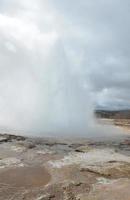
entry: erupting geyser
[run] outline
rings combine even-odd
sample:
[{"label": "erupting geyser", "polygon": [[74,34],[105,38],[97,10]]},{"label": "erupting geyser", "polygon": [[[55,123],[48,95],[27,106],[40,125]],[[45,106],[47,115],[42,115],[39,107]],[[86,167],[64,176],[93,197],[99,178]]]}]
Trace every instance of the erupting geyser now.
[{"label": "erupting geyser", "polygon": [[[39,128],[42,128],[46,132],[62,134],[64,133],[67,134],[81,134],[86,132],[88,127],[91,122],[91,115],[92,110],[90,106],[90,94],[88,89],[84,85],[84,80],[81,74],[76,73],[73,68],[75,66],[70,66],[70,64],[63,47],[59,41],[55,45],[50,54],[52,62],[48,62],[44,69],[42,73],[41,84],[41,91],[39,91],[40,109],[37,113],[39,116]],[[44,68],[44,64],[43,67]]]},{"label": "erupting geyser", "polygon": [[[0,107],[1,105],[0,121],[0,125],[5,127],[25,130],[26,131],[42,132],[43,134],[80,134],[87,131],[88,125],[90,124],[91,118],[90,96],[88,87],[83,77],[83,74],[76,70],[74,65],[71,63],[62,43],[54,33],[53,37],[52,34],[46,43],[46,41],[42,44],[38,43],[36,47],[31,50],[32,57],[30,59],[28,48],[23,48],[20,44],[15,47],[16,51],[6,47],[5,51],[8,55],[8,65],[6,60],[3,56],[3,68],[2,73],[3,79],[1,79],[1,83],[5,88],[5,90],[2,89]],[[19,56],[23,57],[23,61],[19,63]],[[11,68],[9,63],[11,63]]]}]

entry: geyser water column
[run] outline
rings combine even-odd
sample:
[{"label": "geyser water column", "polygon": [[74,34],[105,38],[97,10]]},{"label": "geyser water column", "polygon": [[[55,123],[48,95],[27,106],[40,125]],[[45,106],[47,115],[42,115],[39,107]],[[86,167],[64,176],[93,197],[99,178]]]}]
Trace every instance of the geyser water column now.
[{"label": "geyser water column", "polygon": [[[38,46],[31,47],[31,51],[25,46],[18,43],[10,49],[9,47],[13,45],[10,41],[10,45],[4,46],[3,53],[0,58],[2,59],[0,86],[0,92],[1,96],[0,101],[0,127],[22,130],[35,134],[52,135],[66,135],[89,134],[87,131],[92,119],[91,115],[92,111],[90,101],[91,99],[89,90],[84,85],[84,79],[81,72],[81,74],[75,70],[75,66],[71,64],[61,40],[56,37],[52,38],[50,37],[49,43],[37,44]],[[5,37],[0,43],[4,43]],[[8,58],[8,61],[5,56],[5,54]]]},{"label": "geyser water column", "polygon": [[[0,127],[28,131],[36,134],[40,133],[44,135],[67,135],[88,134],[88,128],[91,123],[92,117],[91,94],[89,90],[89,84],[85,74],[84,78],[84,70],[82,61],[79,65],[79,70],[76,69],[75,62],[71,62],[69,55],[70,48],[66,44],[70,43],[71,51],[76,51],[75,46],[73,47],[70,42],[70,38],[65,40],[64,35],[54,28],[53,23],[53,17],[51,18],[52,22],[48,21],[44,24],[47,28],[47,30],[41,29],[40,28],[35,20],[35,15],[33,21],[26,20],[26,15],[22,16],[23,12],[22,11],[20,17],[16,15],[10,16],[4,14],[0,14],[0,48],[1,52],[0,57],[1,64],[0,69]],[[76,38],[72,43],[76,42]],[[48,29],[49,22],[50,24]]]},{"label": "geyser water column", "polygon": [[64,49],[64,46],[60,40],[56,40],[54,45],[49,52],[48,59],[46,59],[46,63],[44,66],[44,56],[39,69],[37,67],[38,90],[39,90],[38,103],[39,107],[36,111],[36,114],[38,117],[37,123],[36,123],[34,128],[44,133],[48,133],[53,135],[83,135],[87,134],[88,128],[92,121],[92,108],[90,94],[88,87],[84,87],[84,77],[74,69],[75,66],[70,65],[70,62]]}]

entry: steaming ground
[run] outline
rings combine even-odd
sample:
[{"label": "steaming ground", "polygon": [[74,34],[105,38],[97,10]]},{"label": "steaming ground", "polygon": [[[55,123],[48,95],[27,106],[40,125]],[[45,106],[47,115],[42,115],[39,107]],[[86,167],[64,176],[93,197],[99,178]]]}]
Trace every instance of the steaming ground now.
[{"label": "steaming ground", "polygon": [[95,125],[92,126],[88,128],[89,129],[85,132],[75,133],[77,132],[71,133],[73,132],[67,132],[61,131],[61,133],[47,132],[49,133],[43,132],[29,131],[16,129],[2,128],[0,128],[0,132],[2,133],[6,133],[11,134],[24,136],[31,137],[52,138],[57,138],[62,139],[60,138],[68,139],[72,139],[83,138],[97,140],[103,141],[108,140],[116,140],[124,138],[129,135],[129,133],[118,127],[113,125],[114,124],[107,124],[103,122],[101,123],[97,123],[96,121]]}]

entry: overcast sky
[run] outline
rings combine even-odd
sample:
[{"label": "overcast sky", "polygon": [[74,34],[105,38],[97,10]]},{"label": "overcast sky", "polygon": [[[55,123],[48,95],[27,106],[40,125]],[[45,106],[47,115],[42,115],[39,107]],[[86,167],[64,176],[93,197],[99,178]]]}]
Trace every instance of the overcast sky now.
[{"label": "overcast sky", "polygon": [[[58,69],[59,65],[63,65],[66,69],[67,73],[71,73],[71,77],[78,77],[79,85],[85,89],[89,97],[84,100],[92,101],[97,107],[105,107],[111,109],[115,109],[130,108],[130,20],[130,0],[79,0],[21,0],[0,0],[0,95],[0,109],[1,113],[0,118],[1,123],[4,115],[10,123],[10,119],[17,117],[13,111],[22,112],[27,111],[27,118],[35,113],[32,107],[36,107],[36,103],[40,93],[44,90],[48,94],[48,88],[51,89],[57,78],[57,72],[64,76],[64,70]],[[50,85],[42,88],[43,85],[48,84],[48,79],[43,77],[47,73],[46,65],[49,69],[50,78],[54,81]],[[50,73],[53,63],[55,67],[53,73]],[[44,101],[43,95],[40,101]],[[22,104],[22,110],[18,110]],[[20,114],[19,118],[22,118]]]}]

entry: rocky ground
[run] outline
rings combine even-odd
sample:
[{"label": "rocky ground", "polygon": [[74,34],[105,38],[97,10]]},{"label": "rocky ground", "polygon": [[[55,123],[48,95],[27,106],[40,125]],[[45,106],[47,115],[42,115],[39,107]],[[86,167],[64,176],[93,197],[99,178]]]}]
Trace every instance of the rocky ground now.
[{"label": "rocky ground", "polygon": [[95,110],[95,115],[97,120],[99,120],[99,123],[102,123],[102,121],[108,124],[112,124],[118,127],[120,127],[124,129],[125,130],[130,132],[130,110],[117,110],[113,111],[105,110]]},{"label": "rocky ground", "polygon": [[121,127],[124,129],[125,129],[130,132],[130,119],[114,119],[113,122],[114,125]]},{"label": "rocky ground", "polygon": [[117,141],[113,140],[109,141],[97,141],[84,139],[66,140],[64,139],[30,138],[19,136],[5,134],[1,134],[0,137],[0,200],[130,200],[130,138],[124,138]]}]

